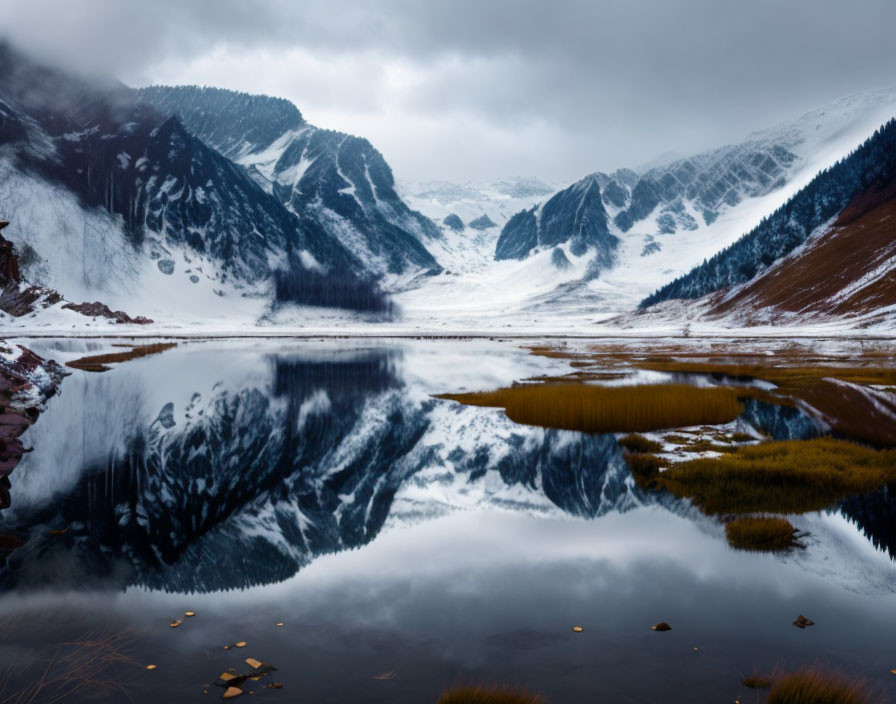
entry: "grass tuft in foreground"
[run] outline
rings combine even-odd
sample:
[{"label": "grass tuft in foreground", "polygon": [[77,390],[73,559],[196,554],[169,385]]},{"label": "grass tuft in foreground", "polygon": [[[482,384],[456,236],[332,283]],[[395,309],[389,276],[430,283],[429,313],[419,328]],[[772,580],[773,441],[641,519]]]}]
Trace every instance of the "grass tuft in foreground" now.
[{"label": "grass tuft in foreground", "polygon": [[438,700],[438,704],[546,704],[546,700],[543,696],[531,693],[526,690],[520,690],[501,685],[486,686],[480,685],[468,685],[455,687],[446,691]]},{"label": "grass tuft in foreground", "polygon": [[755,517],[751,516],[734,519],[726,525],[726,536],[729,544],[736,549],[756,551],[783,551],[798,546],[795,536],[796,531],[791,523],[784,518],[770,517]]},{"label": "grass tuft in foreground", "polygon": [[649,439],[637,433],[632,433],[618,439],[618,444],[631,453],[656,453],[663,451],[663,444]]},{"label": "grass tuft in foreground", "polygon": [[873,695],[866,680],[859,678],[851,678],[840,672],[827,672],[817,667],[802,668],[793,673],[776,678],[773,683],[766,704],[873,704],[881,701]]},{"label": "grass tuft in foreground", "polygon": [[504,408],[508,417],[515,422],[528,425],[593,433],[642,432],[699,425],[721,425],[736,419],[744,409],[737,397],[745,393],[744,389],[721,387],[702,388],[686,385],[642,385],[607,387],[585,384],[535,384],[499,389],[494,391],[443,395],[439,397],[475,406]]},{"label": "grass tuft in foreground", "polygon": [[873,491],[896,480],[896,449],[875,450],[846,441],[820,438],[815,440],[771,442],[753,446],[738,447],[736,451],[717,458],[700,458],[674,465],[664,472],[645,475],[645,468],[632,469],[636,479],[655,481],[657,488],[666,489],[679,498],[689,498],[707,514],[784,513],[801,513],[823,509],[848,496]]}]

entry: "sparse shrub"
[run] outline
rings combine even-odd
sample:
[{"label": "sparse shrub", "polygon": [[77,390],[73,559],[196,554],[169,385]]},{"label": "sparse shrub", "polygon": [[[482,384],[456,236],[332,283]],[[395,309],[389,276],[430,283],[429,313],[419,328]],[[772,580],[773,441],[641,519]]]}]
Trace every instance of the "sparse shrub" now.
[{"label": "sparse shrub", "polygon": [[866,680],[847,676],[841,672],[827,672],[817,666],[802,668],[793,673],[776,678],[773,683],[766,704],[871,704],[880,700],[874,697]]},{"label": "sparse shrub", "polygon": [[780,551],[789,549],[797,545],[795,538],[795,530],[792,524],[784,518],[772,517],[750,517],[737,518],[726,525],[726,537],[731,546],[738,549],[758,551]]},{"label": "sparse shrub", "polygon": [[772,442],[756,445],[738,447],[735,452],[717,458],[700,458],[674,465],[657,477],[658,486],[681,498],[689,498],[707,514],[781,513],[800,513],[823,509],[850,495],[873,491],[896,480],[896,449],[875,450],[850,442],[825,438],[811,440]]},{"label": "sparse shrub", "polygon": [[661,443],[651,440],[637,433],[632,433],[618,439],[618,443],[627,450],[632,453],[655,453],[660,452],[664,449]]},{"label": "sparse shrub", "polygon": [[546,704],[546,700],[543,696],[531,693],[526,690],[513,689],[504,685],[484,686],[480,685],[457,686],[446,691],[438,700],[438,704]]},{"label": "sparse shrub", "polygon": [[663,460],[651,454],[639,454],[631,454],[627,459],[629,467],[636,482],[643,488],[654,486],[660,469],[664,464]]}]

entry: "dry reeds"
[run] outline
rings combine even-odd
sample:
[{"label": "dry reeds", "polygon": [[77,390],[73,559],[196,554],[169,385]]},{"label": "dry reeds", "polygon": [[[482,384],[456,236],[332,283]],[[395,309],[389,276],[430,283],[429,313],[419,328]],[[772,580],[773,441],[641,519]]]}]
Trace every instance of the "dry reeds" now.
[{"label": "dry reeds", "polygon": [[640,385],[607,387],[584,384],[535,384],[499,389],[495,391],[444,395],[439,398],[455,400],[468,405],[504,408],[509,419],[522,424],[592,433],[641,432],[696,425],[714,425],[727,423],[738,417],[743,409],[738,397],[744,391],[726,387],[701,388],[685,385]]},{"label": "dry reeds", "polygon": [[123,652],[130,641],[130,636],[120,630],[95,634],[86,635],[82,640],[61,643],[47,647],[24,661],[16,662],[6,668],[0,677],[0,704],[55,704],[62,701],[77,701],[95,698],[102,692],[118,694],[130,700],[119,667],[136,663]]},{"label": "dry reeds", "polygon": [[729,544],[736,549],[756,551],[784,551],[796,546],[795,530],[792,524],[784,518],[774,517],[755,517],[751,516],[738,518],[726,524],[726,536]]},{"label": "dry reeds", "polygon": [[439,699],[437,704],[546,704],[546,700],[543,696],[531,693],[526,690],[513,689],[505,685],[494,685],[490,686],[476,685],[462,685],[446,690]]},{"label": "dry reeds", "polygon": [[782,513],[801,513],[823,509],[848,496],[873,491],[896,480],[896,450],[875,450],[846,441],[820,438],[814,440],[773,442],[752,446],[739,447],[735,452],[716,458],[701,458],[677,464],[655,476],[658,487],[669,491],[679,498],[689,498],[707,514]]},{"label": "dry reeds", "polygon": [[637,453],[641,454],[662,452],[663,448],[661,443],[651,440],[637,433],[632,433],[618,439],[618,444],[631,453]]},{"label": "dry reeds", "polygon": [[871,704],[876,700],[867,681],[861,678],[850,677],[839,671],[829,672],[817,666],[801,668],[793,673],[784,675],[774,679],[766,704]]}]

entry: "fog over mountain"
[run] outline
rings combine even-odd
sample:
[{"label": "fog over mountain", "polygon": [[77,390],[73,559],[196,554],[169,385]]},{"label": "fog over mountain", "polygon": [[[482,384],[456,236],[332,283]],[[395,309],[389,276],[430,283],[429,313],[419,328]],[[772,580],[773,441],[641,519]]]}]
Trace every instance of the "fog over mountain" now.
[{"label": "fog over mountain", "polygon": [[696,0],[674,3],[653,0],[613,3],[566,0],[551,4],[499,0],[484,5],[467,0],[418,3],[390,0],[373,4],[350,0],[334,5],[322,1],[242,3],[235,0],[137,3],[89,0],[74,5],[39,1],[0,4],[0,33],[41,60],[113,74],[131,86],[201,84],[284,97],[299,105],[309,121],[370,139],[394,168],[398,179],[493,179],[515,174],[571,182],[592,171],[636,166],[669,151],[683,156],[741,139],[746,132],[788,119],[847,94],[893,84],[896,54],[890,50],[889,29],[896,24],[896,6],[886,0],[736,3]]}]

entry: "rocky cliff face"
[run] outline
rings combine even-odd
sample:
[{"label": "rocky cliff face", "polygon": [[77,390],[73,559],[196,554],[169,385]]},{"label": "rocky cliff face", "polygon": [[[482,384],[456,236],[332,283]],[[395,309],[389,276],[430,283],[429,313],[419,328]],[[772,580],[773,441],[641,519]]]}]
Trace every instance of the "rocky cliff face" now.
[{"label": "rocky cliff face", "polygon": [[365,139],[315,127],[305,122],[297,109],[286,101],[264,96],[253,96],[211,88],[155,86],[138,91],[139,98],[164,113],[179,115],[188,130],[238,164],[265,190],[295,213],[314,222],[340,240],[361,261],[368,272],[380,276],[385,274],[436,273],[441,269],[425,246],[428,239],[440,237],[439,230],[430,220],[409,208],[397,194],[391,170],[381,154]]},{"label": "rocky cliff face", "polygon": [[[223,296],[232,291],[271,293],[273,272],[285,270],[294,275],[312,271],[318,278],[336,272],[342,278],[367,279],[368,269],[340,240],[335,228],[303,210],[293,211],[254,180],[248,172],[195,135],[177,116],[152,106],[135,92],[117,83],[87,82],[64,73],[36,65],[4,46],[0,46],[0,172],[4,185],[4,203],[16,217],[16,244],[30,248],[24,276],[37,285],[128,300],[146,286],[188,293],[192,285]],[[248,126],[253,116],[226,117],[259,143],[264,143],[266,132],[299,124],[302,117],[277,100],[267,109],[259,107],[270,124]],[[204,125],[231,152],[229,138]]]},{"label": "rocky cliff face", "polygon": [[890,221],[896,184],[896,120],[891,120],[851,155],[817,177],[776,212],[728,248],[642,301],[642,308],[675,298],[694,299],[731,289],[728,295],[708,303],[710,315],[760,315],[760,311],[807,316],[826,313],[833,315],[864,314],[896,303],[891,293],[894,263],[894,236]]},{"label": "rocky cliff face", "polygon": [[598,178],[591,176],[556,194],[542,205],[527,211],[522,211],[510,219],[502,231],[496,246],[495,259],[524,259],[538,248],[546,249],[568,243],[571,254],[581,256],[590,251],[595,254],[591,270],[596,273],[612,264],[620,240],[609,232],[608,216],[601,197],[601,190]]},{"label": "rocky cliff face", "polygon": [[[46,401],[55,394],[65,372],[57,363],[43,359],[24,347],[9,345],[0,339],[0,510],[9,508],[11,501],[9,476],[21,461],[25,448],[19,437],[36,421]],[[12,536],[0,535],[0,562],[4,558],[5,552],[19,546],[19,540]]]}]

